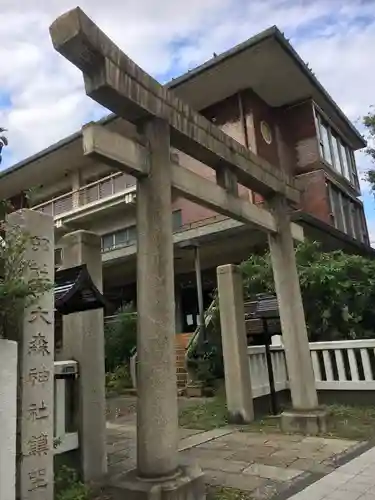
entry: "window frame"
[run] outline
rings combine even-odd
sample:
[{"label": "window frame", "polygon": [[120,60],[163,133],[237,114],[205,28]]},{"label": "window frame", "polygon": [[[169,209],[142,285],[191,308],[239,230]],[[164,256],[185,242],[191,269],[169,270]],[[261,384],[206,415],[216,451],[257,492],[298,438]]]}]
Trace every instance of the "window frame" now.
[{"label": "window frame", "polygon": [[[355,240],[365,244],[369,245],[366,222],[363,207],[364,206],[349,196],[332,182],[328,180],[327,184],[332,220],[332,225],[338,230]],[[344,230],[340,228],[340,219],[341,219]],[[338,202],[337,204],[335,201],[335,195]]]},{"label": "window frame", "polygon": [[[132,223],[132,225],[107,233],[101,235],[101,247],[102,251],[107,251],[124,247],[129,246],[136,243],[137,238],[137,234],[136,225]],[[182,226],[182,209],[177,209],[172,212],[172,218],[173,232],[178,231]],[[116,244],[116,235],[118,238],[121,233],[125,233],[126,237],[123,243]],[[104,246],[103,244],[105,239],[112,240],[111,245]]]},{"label": "window frame", "polygon": [[[319,147],[319,153],[322,161],[323,161],[336,172],[343,177],[353,186],[359,191],[360,188],[355,158],[353,150],[343,136],[330,123],[330,122],[319,109],[318,110],[314,104],[314,110],[315,122]],[[334,152],[334,146],[333,141],[336,141],[336,146],[340,165],[336,165],[336,156]],[[325,143],[322,132],[323,127],[327,131],[328,139],[328,144]],[[342,150],[344,150],[346,155],[346,162],[348,169],[347,176],[342,154]],[[329,153],[326,152],[327,145],[329,148]]]}]

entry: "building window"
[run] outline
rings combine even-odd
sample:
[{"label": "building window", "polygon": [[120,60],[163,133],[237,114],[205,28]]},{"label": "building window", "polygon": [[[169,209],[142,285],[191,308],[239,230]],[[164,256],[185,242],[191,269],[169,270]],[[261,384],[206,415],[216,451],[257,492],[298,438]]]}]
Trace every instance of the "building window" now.
[{"label": "building window", "polygon": [[355,161],[354,154],[350,147],[346,145],[344,141],[339,137],[321,116],[317,114],[317,129],[320,147],[320,153],[323,159],[339,173],[352,183],[359,190],[359,184]]},{"label": "building window", "polygon": [[55,268],[57,268],[61,266],[63,262],[63,255],[62,248],[56,248],[54,252],[54,262]]},{"label": "building window", "polygon": [[362,205],[352,199],[330,183],[329,182],[328,188],[333,224],[336,228],[345,233],[353,238],[365,243],[369,245],[365,220]]},{"label": "building window", "polygon": [[325,125],[321,124],[320,130],[321,144],[322,155],[325,161],[331,165],[332,165],[332,159],[330,143],[329,138],[329,133],[327,128]]},{"label": "building window", "polygon": [[[102,251],[106,251],[131,245],[135,243],[137,238],[137,233],[136,226],[134,225],[101,236],[101,245]],[[172,213],[172,219],[173,231],[176,231],[181,228],[182,224],[182,214],[181,210],[177,210]]]},{"label": "building window", "polygon": [[101,246],[103,251],[109,250],[113,248],[114,246],[114,233],[110,233],[110,234],[103,235],[101,238]]},{"label": "building window", "polygon": [[102,236],[101,241],[102,251],[106,251],[111,250],[117,248],[128,246],[136,242],[136,226],[131,226],[126,228],[113,232],[106,234]]},{"label": "building window", "polygon": [[177,210],[172,213],[172,225],[173,231],[176,231],[180,229],[182,225],[182,212],[181,210]]},{"label": "building window", "polygon": [[342,167],[341,158],[339,150],[339,140],[335,135],[331,134],[332,152],[333,165],[337,172],[338,172],[343,175],[343,171]]}]

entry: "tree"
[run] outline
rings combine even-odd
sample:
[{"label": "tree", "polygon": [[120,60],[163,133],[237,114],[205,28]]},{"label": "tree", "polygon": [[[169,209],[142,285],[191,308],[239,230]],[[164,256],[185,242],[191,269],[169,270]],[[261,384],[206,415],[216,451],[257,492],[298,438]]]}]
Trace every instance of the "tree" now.
[{"label": "tree", "polygon": [[7,137],[3,134],[6,130],[5,128],[1,127],[0,128],[0,164],[2,160],[2,151],[3,147],[8,145],[8,141]]},{"label": "tree", "polygon": [[370,184],[372,193],[375,195],[375,134],[375,113],[371,107],[371,110],[365,115],[363,119],[363,123],[366,129],[368,135],[368,139],[370,143],[366,150],[366,152],[370,157],[374,163],[374,168],[370,168],[365,174],[365,178],[368,182]]},{"label": "tree", "polygon": [[[296,259],[309,337],[311,341],[319,341],[341,339],[354,339],[360,337],[373,337],[375,321],[375,310],[373,306],[375,298],[375,260],[357,255],[348,255],[341,251],[337,251],[326,253],[321,251],[318,243],[305,242],[298,245],[296,251]],[[253,255],[241,265],[244,273],[244,292],[247,299],[258,293],[269,292],[274,293],[274,285],[269,252],[263,256]]]}]

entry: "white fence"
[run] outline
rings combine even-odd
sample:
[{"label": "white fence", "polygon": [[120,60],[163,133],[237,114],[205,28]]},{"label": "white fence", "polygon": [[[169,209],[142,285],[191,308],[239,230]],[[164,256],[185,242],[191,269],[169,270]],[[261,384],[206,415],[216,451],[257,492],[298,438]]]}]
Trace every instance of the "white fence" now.
[{"label": "white fence", "polygon": [[[375,339],[367,340],[310,343],[310,348],[317,390],[375,390]],[[56,454],[64,453],[79,448],[78,432],[74,427],[70,417],[74,414],[74,388],[78,374],[78,364],[74,361],[55,362],[55,439],[57,439]],[[249,366],[251,377],[252,389],[254,398],[266,395],[270,393],[265,350],[264,346],[248,347]],[[282,346],[270,346],[276,392],[287,389],[289,384],[284,350]],[[135,372],[135,363],[132,370]]]},{"label": "white fence", "polygon": [[[265,350],[265,346],[256,346],[248,348],[250,372],[253,398],[255,398],[266,395],[270,392]],[[271,346],[270,348],[271,354],[274,377],[276,391],[280,391],[288,388],[288,380],[284,352],[283,348],[278,346],[277,347]]]},{"label": "white fence", "polygon": [[[375,339],[365,340],[309,343],[317,390],[375,390]],[[253,397],[259,397],[270,393],[267,366],[264,346],[248,347],[249,364],[252,384]],[[270,349],[274,375],[276,392],[287,389],[289,385],[283,346],[272,346]]]}]

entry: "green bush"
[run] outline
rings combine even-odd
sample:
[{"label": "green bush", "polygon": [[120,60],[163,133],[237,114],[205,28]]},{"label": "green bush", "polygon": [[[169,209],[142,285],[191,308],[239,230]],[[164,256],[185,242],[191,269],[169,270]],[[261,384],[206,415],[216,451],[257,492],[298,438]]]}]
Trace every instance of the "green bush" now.
[{"label": "green bush", "polygon": [[[303,242],[296,247],[296,259],[308,333],[310,342],[374,337],[375,313],[375,260],[357,255],[348,255],[341,251],[322,252],[317,242]],[[201,338],[188,349],[188,366],[194,370],[196,378],[211,386],[213,378],[222,378],[223,372],[220,319],[220,314],[217,293],[214,297],[213,317],[207,330],[208,345],[203,346]],[[262,255],[252,255],[240,265],[243,273],[244,296],[245,300],[252,300],[257,293],[275,293],[272,267],[269,252]]]},{"label": "green bush", "polygon": [[[357,255],[348,255],[342,251],[322,252],[318,243],[314,242],[305,242],[299,244],[296,249],[296,258],[307,327],[310,341],[321,341],[370,337],[374,336],[375,310],[373,306],[375,298],[375,260]],[[246,298],[250,298],[259,293],[268,292],[275,293],[270,256],[267,252],[264,256],[253,255],[241,265],[244,276],[244,293]]]},{"label": "green bush", "polygon": [[215,306],[211,312],[212,318],[206,329],[206,343],[204,343],[201,335],[199,335],[196,343],[192,344],[188,350],[187,359],[188,368],[194,371],[196,378],[207,386],[213,386],[215,380],[224,378],[224,373],[222,347],[221,336],[219,308],[218,309],[217,293],[214,297]]},{"label": "green bush", "polygon": [[132,305],[129,305],[119,311],[116,318],[105,324],[104,334],[105,338],[105,358],[106,372],[114,372],[118,367],[128,363],[133,351],[136,346],[137,330],[137,317]]},{"label": "green bush", "polygon": [[55,475],[55,500],[89,500],[89,490],[79,479],[77,472],[73,469],[64,465],[59,467]]},{"label": "green bush", "polygon": [[106,372],[106,386],[107,394],[113,393],[114,394],[119,394],[123,393],[125,389],[132,388],[132,382],[130,373],[129,364],[123,364],[118,366],[111,372]]}]

